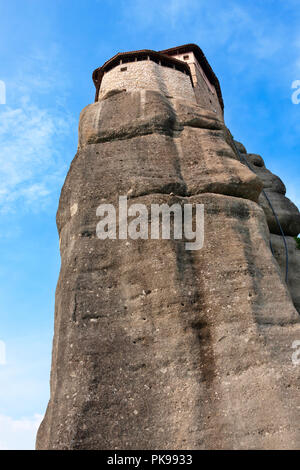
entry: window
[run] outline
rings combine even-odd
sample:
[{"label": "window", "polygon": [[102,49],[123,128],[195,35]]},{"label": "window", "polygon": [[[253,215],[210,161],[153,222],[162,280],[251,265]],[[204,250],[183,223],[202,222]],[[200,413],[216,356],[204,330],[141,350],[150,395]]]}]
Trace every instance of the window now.
[{"label": "window", "polygon": [[120,71],[122,72],[127,71],[127,67],[121,67]]},{"label": "window", "polygon": [[184,55],[183,58],[183,60],[188,60],[189,59],[189,55]]}]

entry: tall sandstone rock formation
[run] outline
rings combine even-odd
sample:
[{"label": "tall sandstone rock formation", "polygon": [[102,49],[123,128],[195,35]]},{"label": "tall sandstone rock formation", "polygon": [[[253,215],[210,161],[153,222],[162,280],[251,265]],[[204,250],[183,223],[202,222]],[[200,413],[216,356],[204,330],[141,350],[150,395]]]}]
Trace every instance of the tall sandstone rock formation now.
[{"label": "tall sandstone rock formation", "polygon": [[[299,212],[284,196],[284,185],[266,169],[260,157],[246,154],[243,145],[236,144],[252,164],[259,160],[257,175],[241,162],[232,138],[223,121],[223,103],[219,84],[200,49],[194,44],[161,52],[145,51],[119,54],[95,71],[96,101],[81,112],[79,130],[79,145],[62,190],[57,217],[62,263],[56,294],[55,323],[51,378],[51,398],[37,437],[37,449],[297,449],[300,444],[299,367],[292,363],[293,343],[300,339],[299,315],[293,303],[299,308],[299,255],[294,248],[292,236],[300,231]],[[96,235],[97,207],[104,202],[118,207],[118,196],[127,195],[129,203],[201,204],[205,205],[205,240],[202,250],[186,251],[184,240],[124,240],[98,239]],[[277,229],[261,195],[263,186],[271,193],[287,234],[292,260],[292,298],[282,276],[285,261]],[[270,235],[273,242],[275,258],[270,250]]]}]

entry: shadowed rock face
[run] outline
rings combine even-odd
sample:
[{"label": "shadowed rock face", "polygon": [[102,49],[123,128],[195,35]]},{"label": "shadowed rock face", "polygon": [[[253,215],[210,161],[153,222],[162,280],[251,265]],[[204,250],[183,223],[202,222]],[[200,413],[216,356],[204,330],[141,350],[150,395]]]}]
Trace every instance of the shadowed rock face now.
[{"label": "shadowed rock face", "polygon": [[[296,240],[292,237],[286,237],[288,247],[289,267],[288,286],[295,306],[300,314],[300,251],[297,247]],[[275,257],[281,269],[283,274],[285,274],[286,264],[286,255],[283,241],[281,236],[271,234],[271,240]]]},{"label": "shadowed rock face", "polygon": [[[293,237],[300,233],[300,214],[298,208],[285,196],[286,192],[286,187],[279,177],[270,172],[265,166],[264,161],[260,155],[254,154],[248,154],[244,146],[240,143],[236,142],[239,151],[246,157],[256,174],[261,179],[265,191],[275,211],[282,228],[285,235],[288,247],[288,287],[295,306],[300,314],[300,252]],[[271,236],[271,242],[274,255],[281,269],[284,281],[286,273],[286,253],[283,239],[281,235],[280,229],[269,203],[263,193],[259,197],[258,201],[260,205],[264,210]]]},{"label": "shadowed rock face", "polygon": [[[293,341],[300,339],[299,318],[269,247],[269,232],[264,213],[257,203],[262,187],[262,181],[239,161],[224,123],[201,107],[165,97],[155,91],[110,94],[101,101],[85,108],[81,115],[79,130],[79,147],[62,190],[57,217],[62,263],[56,294],[55,325],[51,378],[51,398],[37,437],[37,449],[263,449],[295,449],[299,447],[299,379],[291,359]],[[205,204],[205,246],[200,251],[186,251],[183,240],[101,240],[96,237],[96,209],[103,201],[117,205],[119,195],[127,195],[133,203]]]}]

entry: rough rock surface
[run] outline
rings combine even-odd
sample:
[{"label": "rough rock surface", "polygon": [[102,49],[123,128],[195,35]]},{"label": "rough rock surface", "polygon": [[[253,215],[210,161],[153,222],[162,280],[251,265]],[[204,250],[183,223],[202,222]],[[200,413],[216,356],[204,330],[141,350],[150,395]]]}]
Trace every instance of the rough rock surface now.
[{"label": "rough rock surface", "polygon": [[[235,141],[239,151],[246,157],[256,174],[263,183],[263,187],[273,206],[284,232],[288,236],[297,236],[300,232],[300,213],[297,207],[285,196],[286,192],[286,188],[281,179],[266,168],[264,161],[260,155],[254,154],[247,154],[245,147],[240,143]],[[277,234],[281,233],[272,210],[266,198],[263,194],[260,193],[259,202],[265,213],[270,231],[272,233]]]},{"label": "rough rock surface", "polygon": [[[62,263],[56,294],[55,327],[51,379],[51,398],[37,437],[37,449],[297,449],[300,443],[299,369],[292,364],[292,342],[300,339],[299,316],[282,279],[280,269],[269,248],[269,232],[264,213],[257,203],[262,186],[261,180],[239,161],[224,123],[202,108],[147,91],[113,94],[86,108],[81,115],[78,153],[74,159],[62,190],[57,217]],[[128,195],[133,203],[201,203],[205,205],[205,245],[200,251],[186,251],[182,240],[99,240],[96,236],[96,209],[103,201],[117,205],[119,195]]]},{"label": "rough rock surface", "polygon": [[[288,277],[288,286],[295,306],[300,314],[300,251],[297,247],[296,240],[292,237],[286,237],[286,241],[288,246],[288,268],[289,272]],[[271,240],[273,249],[275,257],[283,273],[285,273],[286,267],[286,256],[285,249],[282,237],[277,235],[271,234]]]},{"label": "rough rock surface", "polygon": [[[300,270],[300,255],[293,237],[298,235],[300,231],[300,214],[298,208],[285,196],[286,192],[286,188],[281,179],[266,168],[263,158],[259,155],[255,154],[247,154],[246,148],[239,142],[235,142],[237,147],[242,156],[248,160],[255,173],[262,180],[264,190],[272,205],[275,211],[284,233],[288,247],[288,286],[295,306],[300,314],[300,278],[299,274]],[[281,231],[268,201],[263,193],[261,193],[258,201],[265,213],[271,235],[271,242],[273,251],[281,269],[284,279],[286,275],[286,252],[282,236],[275,236],[281,235]]]},{"label": "rough rock surface", "polygon": [[[297,236],[300,231],[300,214],[298,209],[288,198],[281,194],[274,191],[266,190],[266,192],[273,206],[281,225],[284,232],[287,236]],[[270,232],[276,234],[280,234],[280,230],[277,223],[273,213],[265,197],[262,194],[259,198],[259,203],[265,212]]]}]

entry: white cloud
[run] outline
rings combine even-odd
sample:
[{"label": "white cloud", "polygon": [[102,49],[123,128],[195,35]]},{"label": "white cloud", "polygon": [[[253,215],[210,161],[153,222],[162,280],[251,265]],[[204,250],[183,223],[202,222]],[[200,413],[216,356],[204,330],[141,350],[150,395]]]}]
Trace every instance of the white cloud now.
[{"label": "white cloud", "polygon": [[[212,0],[208,2],[204,0],[170,0],[163,2],[159,0],[123,0],[122,7],[123,26],[131,30],[155,31],[164,42],[164,47],[170,47],[184,42],[196,42],[208,54],[220,55],[235,73],[241,70],[248,73],[260,73],[260,69],[255,65],[266,66],[265,61],[274,62],[275,57],[291,49],[291,45],[295,40],[295,28],[276,17],[275,11],[267,10],[272,14],[266,15],[266,5],[257,3],[253,5],[235,0],[230,0],[226,2],[219,0]],[[292,2],[286,1],[282,7],[284,12],[293,10]]]},{"label": "white cloud", "polygon": [[158,7],[163,13],[165,17],[169,19],[173,27],[177,27],[180,22],[184,19],[191,16],[198,5],[199,8],[199,1],[189,0],[170,0],[167,2],[158,2]]},{"label": "white cloud", "polygon": [[8,416],[0,415],[0,450],[29,450],[35,448],[35,440],[37,431],[43,416],[39,414],[36,414],[32,417],[18,419],[14,419]]},{"label": "white cloud", "polygon": [[183,21],[190,19],[195,11],[199,11],[202,5],[200,4],[199,0],[170,0],[163,2],[160,0],[153,0],[149,1],[141,0],[123,0],[121,4],[122,10],[122,14],[121,16],[125,26],[132,28],[134,22],[135,30],[143,30],[149,27],[159,30],[165,30],[171,26],[173,29],[182,27]]},{"label": "white cloud", "polygon": [[35,53],[19,66],[22,71],[22,77],[16,76],[9,80],[9,87],[10,91],[6,106],[0,106],[0,212],[8,212],[19,207],[41,209],[50,201],[53,193],[61,186],[66,169],[65,153],[63,149],[63,143],[73,132],[73,119],[63,104],[65,100],[64,80],[58,76],[57,67],[50,67],[54,60],[50,53],[42,55]]},{"label": "white cloud", "polygon": [[58,116],[46,109],[42,109],[31,103],[21,108],[7,108],[0,115],[1,126],[0,131],[0,173],[1,177],[0,190],[0,204],[3,210],[10,210],[13,204],[19,199],[30,205],[34,200],[47,198],[52,191],[54,185],[61,181],[65,167],[59,155],[59,136],[69,131],[69,125],[62,116]]}]

